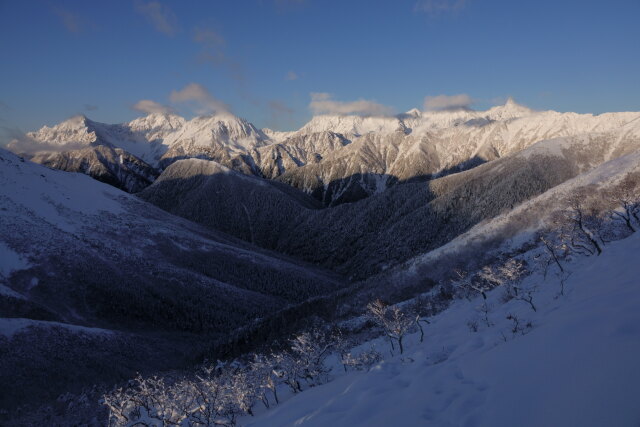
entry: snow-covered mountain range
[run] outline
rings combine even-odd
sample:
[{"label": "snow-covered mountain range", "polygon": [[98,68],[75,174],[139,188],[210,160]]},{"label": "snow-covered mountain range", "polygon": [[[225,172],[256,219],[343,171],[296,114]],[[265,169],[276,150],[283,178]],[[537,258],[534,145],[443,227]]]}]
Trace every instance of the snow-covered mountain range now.
[{"label": "snow-covered mountain range", "polygon": [[[509,99],[505,104],[485,111],[466,110],[425,112],[416,109],[392,117],[363,117],[351,115],[332,115],[316,116],[299,130],[292,132],[276,132],[258,129],[249,122],[226,112],[187,120],[172,114],[154,114],[119,125],[110,125],[94,122],[83,116],[75,117],[50,128],[46,127],[26,135],[27,142],[14,140],[8,147],[16,152],[31,155],[43,151],[33,157],[34,161],[65,170],[83,172],[132,192],[136,192],[154,180],[159,173],[174,161],[187,158],[209,159],[242,173],[281,181],[311,194],[327,206],[353,201],[382,191],[399,182],[429,179],[465,169],[520,151],[541,140],[595,133],[608,134],[624,140],[624,133],[637,132],[640,127],[640,113],[611,113],[596,115],[531,110]],[[97,165],[96,146],[121,149],[138,160],[130,159],[138,168],[125,168],[121,163],[107,159],[102,161],[102,168],[113,171],[107,176],[92,166]]]}]

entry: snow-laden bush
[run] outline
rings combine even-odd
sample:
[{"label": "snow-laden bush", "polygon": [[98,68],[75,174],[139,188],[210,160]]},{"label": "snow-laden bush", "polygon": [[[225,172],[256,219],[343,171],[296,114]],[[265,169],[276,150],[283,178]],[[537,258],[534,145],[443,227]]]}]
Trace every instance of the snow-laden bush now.
[{"label": "snow-laden bush", "polygon": [[371,348],[354,355],[350,352],[343,355],[341,359],[341,363],[346,367],[349,367],[355,370],[363,370],[367,371],[373,366],[378,363],[382,360],[382,354],[377,351],[373,348]]},{"label": "snow-laden bush", "polygon": [[191,378],[185,378],[169,383],[164,379],[156,377],[146,378],[139,376],[127,387],[114,390],[103,397],[103,403],[109,408],[109,422],[111,426],[218,426],[235,426],[237,415],[249,413],[254,401],[254,387],[246,379],[245,373],[238,372],[233,373],[227,368],[220,370],[206,367],[201,374]]}]

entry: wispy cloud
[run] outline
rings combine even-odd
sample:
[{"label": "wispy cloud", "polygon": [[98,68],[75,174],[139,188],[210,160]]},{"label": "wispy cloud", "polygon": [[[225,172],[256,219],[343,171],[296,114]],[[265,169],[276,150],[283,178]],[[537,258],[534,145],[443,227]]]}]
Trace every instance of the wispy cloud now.
[{"label": "wispy cloud", "polygon": [[0,126],[0,134],[4,135],[0,139],[8,141],[7,149],[17,154],[29,157],[41,152],[60,152],[84,148],[88,145],[80,142],[71,142],[64,144],[55,144],[38,141],[16,128]]},{"label": "wispy cloud", "polygon": [[202,53],[201,51],[201,59],[208,61],[212,61],[218,66],[226,61],[226,56],[224,52],[226,41],[218,32],[210,28],[196,28],[194,31],[193,40],[204,48]]},{"label": "wispy cloud", "polygon": [[196,28],[194,31],[193,41],[201,45],[202,49],[199,55],[200,62],[207,62],[216,67],[223,67],[229,72],[232,78],[242,85],[246,84],[246,78],[243,66],[238,62],[226,54],[226,41],[219,32],[211,28]]},{"label": "wispy cloud", "polygon": [[179,30],[178,21],[176,16],[168,6],[164,5],[157,1],[152,1],[146,2],[142,0],[135,0],[135,9],[146,18],[154,27],[158,31],[170,37],[174,36]]},{"label": "wispy cloud", "polygon": [[172,113],[175,111],[170,107],[151,100],[140,100],[130,108],[134,110],[149,114],[167,114]]},{"label": "wispy cloud", "polygon": [[85,111],[93,111],[98,110],[99,107],[95,105],[89,104],[84,104],[83,107]]},{"label": "wispy cloud", "polygon": [[285,77],[285,80],[291,81],[296,80],[299,78],[299,75],[293,71],[288,71]]},{"label": "wispy cloud", "polygon": [[310,93],[311,101],[309,105],[310,110],[315,114],[336,114],[349,115],[372,116],[384,116],[393,114],[393,109],[389,107],[370,100],[366,100],[362,99],[348,102],[334,100],[331,94],[325,93]]},{"label": "wispy cloud", "polygon": [[269,110],[275,111],[279,113],[291,114],[295,111],[293,109],[287,106],[284,102],[277,100],[272,100],[267,103]]},{"label": "wispy cloud", "polygon": [[[17,128],[2,125],[0,128],[0,146],[5,146],[10,143],[14,140],[23,136],[25,134]],[[4,119],[0,118],[0,122],[6,122]]]},{"label": "wispy cloud", "polygon": [[278,100],[271,100],[266,103],[267,110],[269,114],[268,122],[267,123],[269,127],[274,128],[279,128],[283,125],[291,125],[293,122],[293,113],[296,112],[282,101]]},{"label": "wispy cloud", "polygon": [[455,110],[456,109],[469,109],[474,102],[474,100],[467,94],[450,95],[426,96],[424,102],[424,109],[428,111]]},{"label": "wispy cloud", "polygon": [[67,31],[71,33],[79,33],[86,29],[88,22],[80,17],[79,15],[72,12],[68,10],[59,7],[54,7],[53,12],[60,18],[61,22]]},{"label": "wispy cloud", "polygon": [[462,10],[468,4],[468,0],[419,0],[414,7],[414,11],[428,14],[430,16],[436,16],[448,13],[456,13]]},{"label": "wispy cloud", "polygon": [[190,105],[197,114],[206,114],[218,112],[226,112],[230,111],[229,106],[217,99],[202,85],[195,83],[190,83],[180,90],[175,90],[171,92],[170,99],[172,103],[186,104]]}]

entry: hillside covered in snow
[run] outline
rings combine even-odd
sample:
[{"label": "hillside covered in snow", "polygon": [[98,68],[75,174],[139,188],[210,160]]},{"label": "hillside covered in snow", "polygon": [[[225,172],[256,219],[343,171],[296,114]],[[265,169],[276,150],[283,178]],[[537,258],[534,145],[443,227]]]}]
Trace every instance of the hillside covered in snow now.
[{"label": "hillside covered in snow", "polygon": [[[389,344],[382,339],[363,344],[363,348],[373,345],[386,355],[384,361],[371,367],[368,372],[338,373],[336,379],[292,397],[283,404],[256,417],[243,419],[240,424],[248,426],[411,426],[426,425],[449,426],[634,426],[640,422],[638,399],[640,392],[640,370],[636,367],[640,349],[640,297],[638,257],[640,253],[640,235],[636,233],[629,238],[613,243],[600,257],[578,259],[565,267],[572,273],[564,285],[564,295],[560,295],[560,284],[555,276],[544,277],[541,273],[530,275],[520,284],[521,292],[533,289],[535,312],[528,303],[515,299],[504,302],[504,288],[498,288],[488,293],[486,302],[477,294],[470,299],[457,301],[446,311],[430,318],[421,343],[417,332],[407,338],[405,354],[389,356]],[[485,323],[482,307],[485,303],[489,308]]]},{"label": "hillside covered in snow", "polygon": [[0,351],[0,381],[3,385],[0,407],[55,398],[62,390],[75,391],[96,382],[126,378],[137,372],[174,368],[194,362],[229,338],[229,332],[286,307],[343,287],[343,279],[330,272],[250,245],[242,241],[174,216],[129,194],[81,174],[58,171],[28,161],[4,150],[0,150]]}]

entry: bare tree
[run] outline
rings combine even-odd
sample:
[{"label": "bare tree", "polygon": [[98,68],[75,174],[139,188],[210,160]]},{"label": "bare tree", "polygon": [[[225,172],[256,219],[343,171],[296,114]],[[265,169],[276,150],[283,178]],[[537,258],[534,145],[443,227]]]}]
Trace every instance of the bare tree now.
[{"label": "bare tree", "polygon": [[559,212],[554,215],[553,220],[561,236],[572,249],[576,252],[585,255],[602,254],[602,246],[598,239],[597,234],[588,225],[600,225],[594,221],[594,216],[589,214],[589,210],[585,202],[588,198],[587,190],[580,190],[569,196],[566,200],[568,207],[566,210]]},{"label": "bare tree", "polygon": [[394,339],[398,343],[400,354],[403,354],[403,341],[404,337],[414,322],[413,318],[405,313],[397,306],[390,307],[378,299],[368,304],[367,308],[370,316],[378,325],[384,329],[387,336],[393,344]]},{"label": "bare tree", "polygon": [[295,356],[286,352],[274,353],[274,360],[275,364],[274,371],[277,377],[295,393],[302,392],[302,387],[299,381],[301,368]]},{"label": "bare tree", "polygon": [[557,269],[556,275],[560,283],[560,289],[559,294],[564,296],[564,290],[566,281],[571,274],[563,264],[563,260],[569,255],[569,247],[562,239],[560,235],[553,230],[545,235],[541,235],[539,239],[542,243],[545,250],[545,255],[540,258],[544,271],[544,278],[546,279],[550,266],[555,265]]},{"label": "bare tree", "polygon": [[[514,296],[518,296],[519,289],[517,285],[520,279],[525,274],[524,261],[513,258],[511,258],[503,264],[497,267],[485,266],[478,275],[485,283],[484,285],[480,285],[485,291],[498,286],[506,286],[508,290],[514,294]],[[483,296],[486,301],[486,295],[483,290]]]},{"label": "bare tree", "polygon": [[[537,311],[536,307],[533,301],[533,296],[535,289],[524,289],[519,286],[522,277],[526,272],[523,261],[515,258],[511,258],[496,268],[486,265],[478,275],[486,281],[496,286],[505,286],[507,293],[507,299],[514,299],[523,301],[528,303],[533,310]],[[485,315],[485,321],[489,327],[491,324],[488,318],[489,307],[487,305],[485,299],[485,304],[481,309]]]},{"label": "bare tree", "polygon": [[540,236],[540,240],[543,244],[545,248],[547,255],[547,261],[545,265],[544,275],[546,276],[548,266],[553,263],[557,266],[560,272],[564,272],[565,270],[560,260],[566,253],[567,248],[565,244],[559,241],[553,236],[549,234]]},{"label": "bare tree", "polygon": [[330,355],[333,344],[327,334],[317,329],[312,331],[300,334],[290,341],[291,348],[289,352],[276,353],[272,357],[274,367],[273,371],[276,377],[289,386],[294,393],[301,392],[303,388],[299,380],[305,380],[311,387],[325,382],[328,378],[328,374],[330,370],[325,364],[326,358]]},{"label": "bare tree", "polygon": [[629,174],[622,179],[619,184],[612,188],[608,194],[608,198],[615,206],[608,211],[612,217],[623,222],[628,230],[633,233],[637,231],[635,223],[640,225],[640,191],[638,187],[640,186],[640,173]]},{"label": "bare tree", "polygon": [[276,363],[274,356],[269,357],[262,354],[255,354],[253,359],[250,364],[253,380],[258,388],[260,401],[261,400],[267,409],[270,407],[269,399],[266,392],[270,392],[273,396],[275,403],[279,405],[279,401],[277,393],[277,375],[275,371]]},{"label": "bare tree", "polygon": [[481,312],[483,316],[483,320],[485,323],[487,327],[491,327],[494,324],[490,321],[489,317],[489,313],[491,308],[488,304],[486,300],[484,300],[482,305],[479,307],[479,311]]},{"label": "bare tree", "polygon": [[[458,288],[463,290],[468,300],[471,292],[476,292],[480,294],[486,301],[487,297],[486,292],[490,290],[493,286],[488,286],[487,282],[478,282],[473,280],[473,276],[468,275],[467,273],[459,269],[455,269],[454,272],[455,278],[452,282],[453,285]],[[480,275],[481,279],[483,277]]]},{"label": "bare tree", "polygon": [[431,323],[426,319],[421,318],[420,314],[415,314],[414,321],[417,327],[420,332],[420,342],[422,343],[424,340],[424,331],[422,325],[422,323],[429,324]]}]

